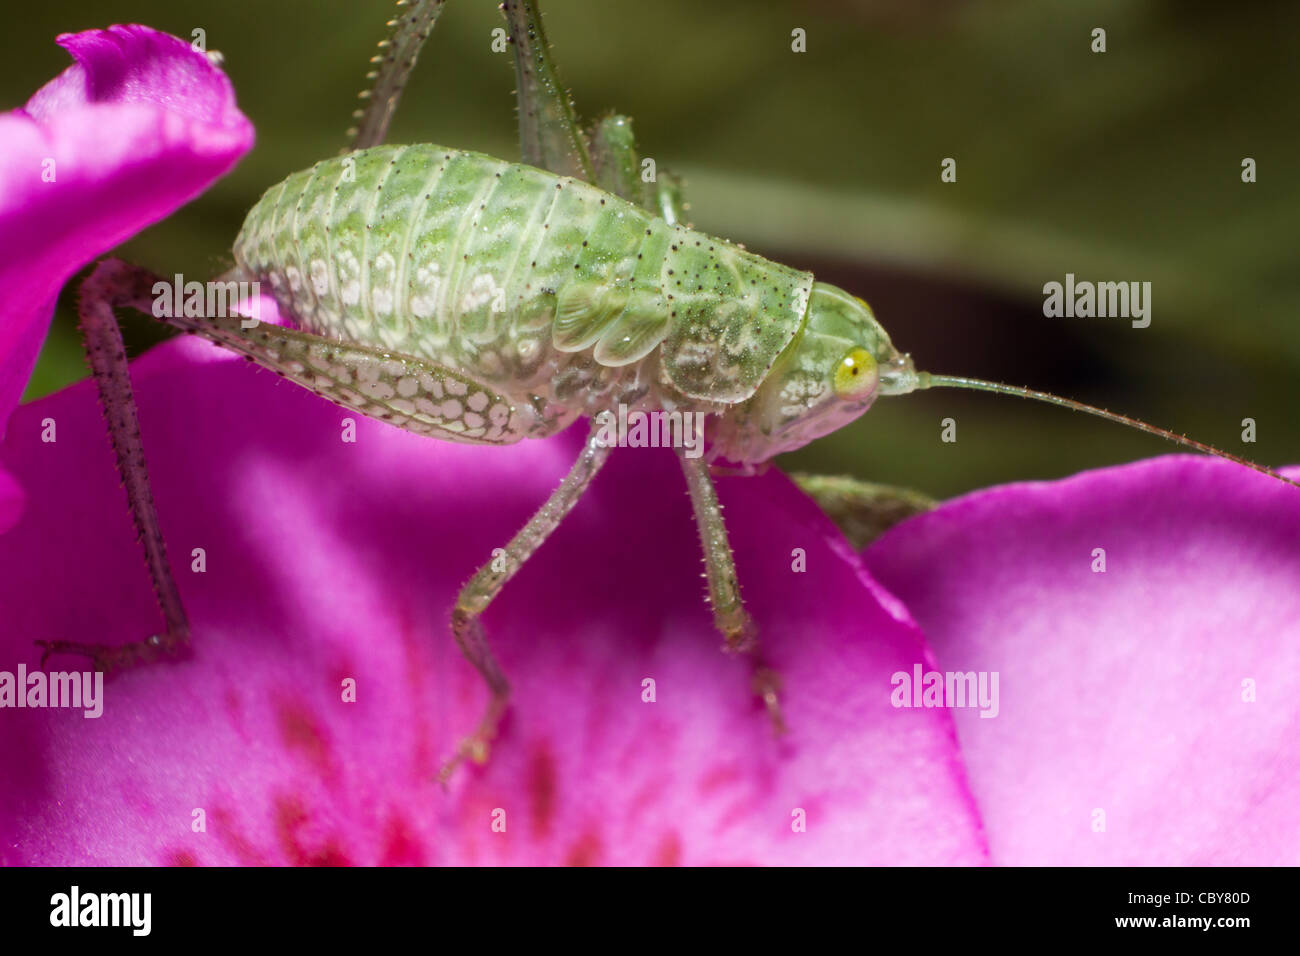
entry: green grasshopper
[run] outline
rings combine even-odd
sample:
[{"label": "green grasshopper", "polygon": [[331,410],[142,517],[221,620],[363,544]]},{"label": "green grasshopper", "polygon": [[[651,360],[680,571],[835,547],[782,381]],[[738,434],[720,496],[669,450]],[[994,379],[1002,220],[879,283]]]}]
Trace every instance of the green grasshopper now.
[{"label": "green grasshopper", "polygon": [[[703,548],[710,605],[727,650],[751,652],[755,688],[779,731],[778,677],[760,664],[710,470],[722,460],[746,470],[853,422],[879,398],[938,386],[985,390],[1048,402],[1117,422],[1287,480],[1262,466],[1144,423],[1053,395],[991,382],[921,372],[896,348],[865,302],[845,291],[681,224],[681,191],[670,177],[644,184],[628,119],[613,115],[585,134],[557,77],[533,2],[503,3],[514,46],[523,164],[435,145],[381,146],[406,78],[442,7],[442,0],[419,0],[397,20],[378,62],[368,106],[359,112],[353,151],[287,177],[253,206],[233,247],[235,267],[224,279],[265,283],[297,328],[261,325],[234,318],[171,316],[164,321],[231,349],[334,402],[401,428],[449,441],[495,446],[554,435],[581,417],[593,420],[586,444],[559,487],[509,543],[462,588],[451,616],[452,635],[491,691],[486,714],[442,769],[443,780],[463,759],[484,760],[511,690],[484,637],[480,615],[572,509],[611,453],[597,423],[613,407],[706,415],[710,448],[705,459],[678,450]],[[191,630],[170,569],[152,498],[115,306],[151,312],[160,278],[146,270],[108,259],[83,283],[80,311],[88,355],[166,626],[162,634],[122,647],[43,641],[44,653],[86,653],[104,670],[152,661],[186,646]]]}]

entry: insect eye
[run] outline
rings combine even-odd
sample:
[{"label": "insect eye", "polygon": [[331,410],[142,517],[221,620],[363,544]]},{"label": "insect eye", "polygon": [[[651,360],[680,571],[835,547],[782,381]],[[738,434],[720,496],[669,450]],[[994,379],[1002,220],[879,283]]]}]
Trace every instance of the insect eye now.
[{"label": "insect eye", "polygon": [[878,372],[876,360],[866,348],[856,347],[848,352],[835,368],[833,385],[836,396],[847,399],[861,398],[875,390],[878,382]]}]

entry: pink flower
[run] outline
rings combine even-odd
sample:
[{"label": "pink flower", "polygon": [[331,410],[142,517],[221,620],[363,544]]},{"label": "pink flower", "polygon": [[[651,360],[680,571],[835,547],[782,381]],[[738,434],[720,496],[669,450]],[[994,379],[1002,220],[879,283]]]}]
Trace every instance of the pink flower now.
[{"label": "pink flower", "polygon": [[[866,577],[833,528],[781,475],[723,483],[740,569],[774,664],[785,677],[791,735],[778,741],[752,696],[745,662],[723,655],[704,600],[698,544],[672,452],[649,450],[618,453],[578,509],[486,614],[486,627],[517,694],[487,767],[464,769],[444,792],[432,778],[487,700],[480,678],[461,658],[446,625],[457,587],[522,523],[567,469],[581,434],[500,449],[445,445],[359,418],[355,445],[340,440],[343,411],[203,343],[186,340],[159,348],[133,366],[158,506],[195,632],[193,660],[132,671],[108,681],[102,718],[55,710],[1,710],[0,846],[10,862],[696,863],[981,862],[984,849],[947,712],[896,712],[889,704],[889,675],[929,656],[907,615]],[[0,541],[0,605],[6,609],[0,661],[35,666],[34,638],[66,636],[119,643],[150,633],[158,618],[88,381],[18,411],[3,455],[32,495],[22,522]],[[810,573],[790,571],[792,548],[806,548]],[[42,444],[39,422],[56,419],[60,441]],[[205,549],[206,572],[190,572],[192,549]],[[206,811],[207,833],[190,832],[194,809]],[[506,811],[507,833],[491,831],[496,808]],[[343,702],[343,680],[356,680],[356,703]],[[796,809],[807,813],[807,832],[793,832]],[[644,679],[655,681],[655,702],[642,701]]]}]

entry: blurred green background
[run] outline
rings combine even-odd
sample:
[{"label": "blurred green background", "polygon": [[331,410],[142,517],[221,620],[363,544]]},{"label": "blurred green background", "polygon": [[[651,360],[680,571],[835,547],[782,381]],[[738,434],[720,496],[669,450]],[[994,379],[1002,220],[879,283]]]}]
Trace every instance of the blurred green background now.
[{"label": "blurred green background", "polygon": [[[946,0],[542,0],[546,25],[563,78],[586,118],[614,108],[633,116],[643,154],[686,176],[693,225],[842,285],[867,299],[899,345],[925,369],[1022,383],[1120,410],[1268,463],[1300,462],[1295,386],[1300,365],[1300,283],[1295,238],[1300,212],[1296,94],[1300,5],[1293,2]],[[233,173],[192,204],[129,242],[118,254],[164,273],[217,274],[250,204],[284,175],[338,152],[375,43],[384,37],[392,0],[62,0],[24,6],[21,21],[10,18],[0,72],[3,108],[14,108],[68,63],[54,35],[119,22],[142,22],[186,38],[198,27],[224,56],[241,105],[257,127],[258,144]],[[939,391],[882,401],[860,422],[781,461],[784,467],[853,474],[945,496],[1001,481],[1052,476],[1169,451],[1161,442],[1079,415],[993,396]],[[437,142],[517,159],[511,56],[490,51],[491,31],[504,21],[490,0],[450,0],[401,104],[389,140]],[[1121,319],[1043,317],[1041,286],[1069,272],[1081,279],[1153,282],[1153,322],[1141,331]],[[75,280],[67,288],[28,398],[45,394],[85,375],[72,309]],[[144,317],[129,317],[128,338],[134,353],[167,336]],[[1241,160],[1249,155],[1258,163],[1258,183],[1241,183]],[[1240,442],[1243,417],[1258,421],[1258,444]],[[957,183],[940,183],[942,158],[957,159]],[[957,443],[940,442],[940,420],[958,421]],[[1092,28],[1107,30],[1107,53],[1090,52]],[[807,30],[807,53],[790,51],[794,27]]]}]

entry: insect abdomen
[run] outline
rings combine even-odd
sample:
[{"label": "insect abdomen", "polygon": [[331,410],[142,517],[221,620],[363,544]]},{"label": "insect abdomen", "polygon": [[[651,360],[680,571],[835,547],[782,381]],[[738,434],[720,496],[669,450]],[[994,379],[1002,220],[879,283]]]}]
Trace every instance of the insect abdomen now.
[{"label": "insect abdomen", "polygon": [[381,147],[318,163],[268,191],[249,214],[234,249],[243,271],[267,279],[280,302],[309,331],[399,350],[475,374],[490,382],[515,383],[566,401],[581,389],[603,391],[637,374],[640,360],[667,341],[664,380],[685,392],[727,401],[738,389],[750,391],[797,330],[812,277],[768,262],[724,242],[666,222],[585,183],[469,152],[425,146]]}]

